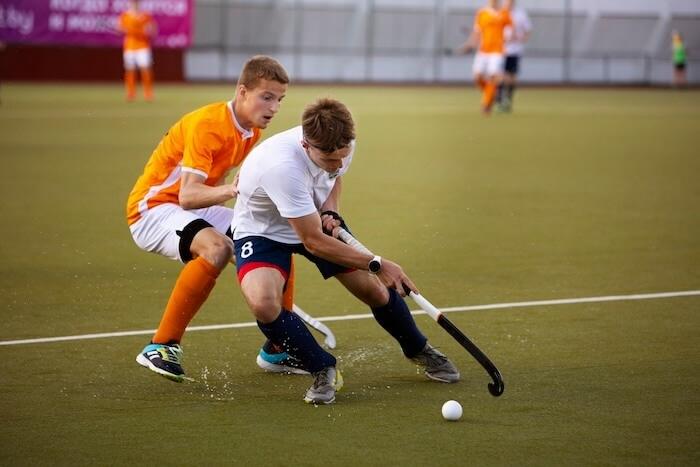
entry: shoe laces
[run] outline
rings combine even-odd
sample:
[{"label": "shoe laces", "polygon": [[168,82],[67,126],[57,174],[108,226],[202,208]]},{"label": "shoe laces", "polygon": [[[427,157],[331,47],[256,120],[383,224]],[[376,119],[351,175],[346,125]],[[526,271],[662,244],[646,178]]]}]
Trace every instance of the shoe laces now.
[{"label": "shoe laces", "polygon": [[448,362],[448,358],[443,354],[435,348],[431,346],[423,350],[419,356],[424,357],[425,362],[425,366],[434,368],[443,366]]},{"label": "shoe laces", "polygon": [[330,368],[331,367],[324,369],[315,374],[315,379],[313,385],[314,389],[328,385],[333,385],[330,376],[331,370],[330,372]]},{"label": "shoe laces", "polygon": [[162,345],[158,350],[162,360],[169,362],[174,363],[179,365],[181,360],[182,352],[183,354],[182,348],[178,345]]}]

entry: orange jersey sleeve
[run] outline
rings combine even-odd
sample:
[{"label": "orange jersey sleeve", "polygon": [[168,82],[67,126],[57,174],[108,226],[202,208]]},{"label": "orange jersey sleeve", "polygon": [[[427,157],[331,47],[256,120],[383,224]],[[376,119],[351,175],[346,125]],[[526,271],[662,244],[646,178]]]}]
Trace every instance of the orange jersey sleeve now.
[{"label": "orange jersey sleeve", "polygon": [[125,35],[123,43],[124,50],[136,50],[150,47],[150,29],[155,26],[155,22],[150,14],[143,12],[136,12],[126,11],[121,14],[119,20],[120,28]]},{"label": "orange jersey sleeve", "polygon": [[127,200],[127,221],[129,225],[137,221],[145,211],[163,203],[179,204],[180,179],[183,172],[195,173],[205,178],[205,185],[216,186],[226,177],[232,168],[239,166],[260,138],[260,129],[254,129],[250,137],[244,138],[236,126],[228,103],[222,102],[203,107],[182,117],[163,137],[146,164],[143,174],[138,179]]},{"label": "orange jersey sleeve", "polygon": [[500,10],[496,10],[489,8],[482,8],[477,13],[475,20],[475,25],[479,30],[481,35],[479,51],[485,53],[503,53],[505,41],[504,38],[504,29],[512,23],[511,17],[509,11],[505,9]]}]

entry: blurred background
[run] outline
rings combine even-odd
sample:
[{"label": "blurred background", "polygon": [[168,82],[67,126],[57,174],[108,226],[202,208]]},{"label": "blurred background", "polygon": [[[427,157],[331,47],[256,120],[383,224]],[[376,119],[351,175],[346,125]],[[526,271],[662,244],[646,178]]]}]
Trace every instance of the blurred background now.
[{"label": "blurred background", "polygon": [[[214,81],[235,79],[245,59],[256,52],[276,56],[288,69],[296,82],[386,82],[431,83],[470,82],[472,57],[447,56],[443,50],[459,46],[467,38],[476,10],[486,3],[480,0],[235,0],[143,0],[142,9],[153,12],[161,30],[155,50],[155,70],[159,81]],[[696,0],[521,0],[515,3],[527,11],[534,25],[520,73],[520,82],[553,84],[666,85],[672,82],[671,34],[674,29],[682,34],[688,54],[687,77],[691,85],[700,82],[700,2]],[[0,55],[0,76],[7,80],[121,80],[120,36],[106,31],[126,6],[126,0],[3,0],[0,10],[0,39],[7,45]]]}]

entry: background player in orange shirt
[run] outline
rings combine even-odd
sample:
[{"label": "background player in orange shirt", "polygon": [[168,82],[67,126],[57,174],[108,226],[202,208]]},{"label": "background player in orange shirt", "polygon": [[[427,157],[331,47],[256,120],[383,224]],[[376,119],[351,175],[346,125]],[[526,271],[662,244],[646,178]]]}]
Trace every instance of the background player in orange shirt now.
[{"label": "background player in orange shirt", "polygon": [[128,9],[120,15],[118,29],[125,35],[123,43],[123,59],[125,71],[124,79],[126,90],[126,97],[129,102],[136,97],[136,67],[140,70],[145,99],[153,100],[153,85],[152,54],[150,44],[151,40],[157,33],[157,25],[150,14],[139,9],[139,0],[129,0]]},{"label": "background player in orange shirt", "polygon": [[480,9],[476,13],[473,30],[465,43],[458,51],[463,53],[467,53],[478,46],[478,50],[473,63],[473,72],[475,81],[482,91],[481,107],[484,114],[489,114],[493,105],[497,88],[503,78],[504,48],[504,29],[512,23],[510,15],[511,1],[506,0],[502,8],[498,8],[498,0],[489,0],[487,6]]},{"label": "background player in orange shirt", "polygon": [[[222,204],[237,197],[237,179],[226,184],[226,177],[233,168],[239,166],[259,139],[262,129],[266,128],[279,109],[289,83],[288,74],[279,62],[268,56],[255,56],[248,60],[242,70],[233,100],[207,105],[184,116],[170,128],[152,154],[129,196],[127,203],[127,221],[134,241],[142,249],[185,263],[172,291],[158,328],[151,341],[136,358],[138,363],[167,378],[179,382],[186,378],[181,363],[182,350],[180,342],[187,326],[207,298],[221,272],[232,258],[233,250],[230,228],[234,210]],[[291,309],[289,294],[285,299]]]}]

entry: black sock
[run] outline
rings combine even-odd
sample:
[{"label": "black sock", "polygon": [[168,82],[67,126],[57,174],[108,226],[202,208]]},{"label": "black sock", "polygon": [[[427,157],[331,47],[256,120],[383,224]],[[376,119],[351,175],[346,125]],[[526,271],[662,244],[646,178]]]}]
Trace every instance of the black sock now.
[{"label": "black sock", "polygon": [[394,289],[388,289],[389,293],[389,302],[385,305],[381,307],[371,308],[377,322],[398,341],[405,356],[409,358],[414,356],[422,350],[427,342],[427,338],[423,335],[417,327],[413,318],[405,302]]},{"label": "black sock", "polygon": [[282,311],[276,320],[270,323],[257,322],[258,326],[265,336],[272,341],[281,344],[284,350],[301,362],[302,368],[312,373],[319,371],[326,367],[336,365],[335,357],[321,348],[302,320],[295,314],[282,309]]},{"label": "black sock", "polygon": [[515,84],[509,84],[506,90],[509,101],[512,101],[515,88]]},{"label": "black sock", "polygon": [[263,351],[269,354],[278,354],[284,352],[284,350],[282,346],[273,342],[272,340],[268,339],[267,338],[262,347]]},{"label": "black sock", "polygon": [[497,90],[495,100],[496,103],[502,103],[503,97],[504,85],[505,84],[501,83],[497,86]]}]

